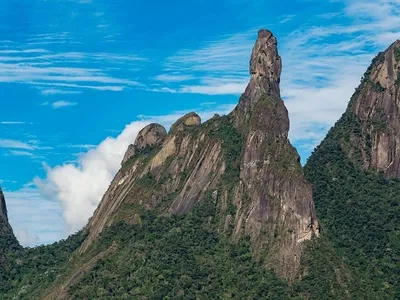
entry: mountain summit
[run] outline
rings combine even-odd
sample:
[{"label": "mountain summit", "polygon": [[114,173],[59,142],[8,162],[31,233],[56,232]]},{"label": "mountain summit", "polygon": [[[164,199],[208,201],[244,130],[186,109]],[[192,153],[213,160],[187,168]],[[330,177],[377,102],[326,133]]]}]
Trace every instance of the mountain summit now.
[{"label": "mountain summit", "polygon": [[394,178],[400,178],[400,40],[397,40],[385,51],[378,54],[366,72],[348,107],[347,114],[354,114],[358,122],[357,126],[359,130],[354,129],[350,135],[348,143],[344,141],[343,145],[346,150],[347,154],[352,160],[357,160],[362,165],[364,169],[372,169],[384,172],[387,177]]},{"label": "mountain summit", "polygon": [[378,54],[371,63],[349,103],[346,111],[330,130],[325,138],[309,158],[304,168],[307,178],[313,185],[315,202],[318,215],[325,229],[325,235],[336,248],[348,265],[358,272],[366,285],[357,289],[365,291],[357,297],[353,293],[353,298],[365,298],[365,294],[372,299],[399,299],[400,295],[399,283],[400,231],[400,195],[400,106],[400,41],[396,41],[385,51]]},{"label": "mountain summit", "polygon": [[196,113],[187,114],[176,122],[167,134],[162,125],[152,124],[140,131],[135,143],[129,147],[123,161],[123,166],[114,179],[86,228],[88,236],[81,248],[81,253],[85,252],[105,228],[119,221],[130,223],[140,223],[140,210],[150,210],[160,215],[189,213],[198,206],[208,202],[216,213],[205,220],[217,231],[236,241],[249,236],[254,254],[280,276],[293,280],[298,274],[303,243],[319,233],[319,223],[315,213],[311,186],[304,178],[298,154],[288,140],[289,122],[287,110],[281,98],[279,85],[282,66],[275,36],[269,30],[260,30],[250,58],[250,81],[236,108],[227,116],[215,116],[203,124]]},{"label": "mountain summit", "polygon": [[[260,30],[250,58],[250,82],[234,110],[226,116],[217,115],[203,123],[197,113],[188,113],[176,121],[168,132],[160,124],[150,124],[141,130],[133,144],[128,147],[119,170],[87,226],[80,232],[52,245],[34,248],[9,247],[13,235],[0,236],[0,243],[5,251],[0,258],[0,293],[4,299],[250,299],[400,299],[398,259],[400,255],[399,224],[400,183],[397,165],[399,77],[399,41],[375,58],[351,100],[347,110],[312,154],[303,170],[300,165],[298,153],[288,140],[289,123],[288,112],[281,98],[279,85],[282,66],[276,39],[269,30]],[[4,200],[0,196],[0,220],[9,228]],[[320,235],[320,219],[325,231]]]}]

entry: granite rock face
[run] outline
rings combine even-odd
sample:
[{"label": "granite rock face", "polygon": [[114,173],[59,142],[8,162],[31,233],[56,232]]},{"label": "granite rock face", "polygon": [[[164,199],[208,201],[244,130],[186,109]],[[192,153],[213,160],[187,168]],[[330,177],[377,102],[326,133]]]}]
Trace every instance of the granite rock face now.
[{"label": "granite rock face", "polygon": [[355,115],[358,121],[359,130],[352,132],[350,137],[351,145],[347,145],[343,140],[343,147],[352,161],[360,162],[363,168],[381,171],[389,178],[400,178],[400,41],[397,40],[385,51],[378,54],[364,75],[360,85],[357,89],[351,100],[346,113]]},{"label": "granite rock face", "polygon": [[123,158],[122,165],[126,162],[139,151],[147,147],[155,146],[160,145],[163,141],[167,133],[164,127],[158,124],[153,123],[148,125],[139,132],[134,143],[129,146]]},{"label": "granite rock face", "polygon": [[[213,201],[218,212],[214,220],[207,221],[219,232],[231,238],[233,242],[247,236],[251,238],[253,250],[256,256],[279,275],[290,280],[295,279],[298,275],[300,260],[305,241],[319,235],[319,223],[315,213],[312,189],[302,173],[299,156],[288,140],[289,122],[288,113],[280,96],[279,84],[282,65],[278,52],[276,39],[269,30],[260,30],[250,58],[250,81],[236,108],[227,116],[215,116],[203,124],[197,114],[191,113],[179,119],[167,134],[160,125],[152,124],[141,131],[134,145],[130,146],[124,159],[125,164],[114,179],[86,228],[88,235],[80,251],[86,251],[104,228],[118,221],[133,223],[140,222],[140,209],[150,209],[159,214],[183,214],[191,211],[196,204],[203,201]],[[144,147],[148,150],[138,154],[137,149]]]},{"label": "granite rock face", "polygon": [[234,202],[238,208],[235,223],[235,236],[243,232],[251,236],[255,250],[259,253],[268,256],[267,265],[275,269],[278,274],[288,278],[295,278],[300,262],[303,241],[311,239],[312,235],[319,236],[319,224],[315,211],[313,199],[312,187],[305,179],[301,168],[299,155],[288,139],[289,119],[287,110],[281,98],[279,85],[282,66],[281,59],[277,52],[277,40],[270,31],[261,30],[258,35],[258,39],[253,49],[250,64],[251,79],[235,110],[231,114],[238,129],[245,137],[245,145],[240,171],[240,184],[236,187]]}]

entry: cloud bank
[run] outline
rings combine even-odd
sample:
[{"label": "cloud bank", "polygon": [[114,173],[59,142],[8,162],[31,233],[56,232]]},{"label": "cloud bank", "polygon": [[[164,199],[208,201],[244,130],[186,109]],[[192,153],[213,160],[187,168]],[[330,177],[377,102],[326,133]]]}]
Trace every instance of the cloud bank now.
[{"label": "cloud bank", "polygon": [[77,164],[70,163],[54,167],[45,166],[47,175],[47,179],[42,179],[36,178],[34,181],[44,195],[51,199],[56,199],[62,204],[63,214],[67,227],[68,233],[72,233],[82,228],[91,216],[109,185],[113,177],[120,167],[121,160],[126,150],[128,145],[134,141],[137,134],[148,122],[142,121],[138,121],[127,125],[120,135],[115,138],[108,137],[94,149],[90,150],[79,158]]},{"label": "cloud bank", "polygon": [[[68,235],[82,229],[97,207],[112,180],[116,173],[120,168],[120,164],[127,148],[129,144],[133,143],[138,133],[143,127],[152,122],[157,122],[168,128],[179,118],[189,111],[178,111],[168,115],[158,116],[139,116],[140,121],[133,122],[126,126],[124,130],[115,138],[109,137],[94,148],[89,150],[79,158],[76,163],[68,163],[53,167],[45,166],[46,170],[46,179],[35,178],[34,182],[38,188],[43,197],[54,200],[61,204],[63,215],[67,228]],[[225,114],[229,112],[233,109],[233,105],[210,106],[206,105],[197,111],[203,120],[209,119],[216,113]]]}]

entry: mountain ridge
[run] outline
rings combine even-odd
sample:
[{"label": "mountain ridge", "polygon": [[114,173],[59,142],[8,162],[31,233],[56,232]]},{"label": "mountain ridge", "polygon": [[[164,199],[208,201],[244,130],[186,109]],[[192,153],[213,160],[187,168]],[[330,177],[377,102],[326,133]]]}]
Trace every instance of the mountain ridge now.
[{"label": "mountain ridge", "polygon": [[[189,299],[338,299],[396,299],[400,297],[399,261],[400,253],[400,183],[396,168],[382,169],[380,162],[390,158],[396,167],[397,129],[399,66],[395,61],[400,44],[398,40],[373,60],[344,113],[310,157],[302,170],[298,153],[288,140],[289,119],[287,110],[280,96],[281,59],[278,53],[276,39],[269,30],[260,30],[250,60],[250,81],[234,110],[226,116],[217,115],[202,124],[198,114],[190,113],[178,119],[168,132],[160,124],[151,124],[142,129],[133,144],[128,147],[122,165],[88,224],[81,232],[53,245],[6,252],[7,268],[0,275],[0,290],[6,299],[116,299],[159,299],[163,297]],[[391,146],[380,147],[381,140],[389,140]],[[385,118],[376,120],[380,109],[384,110]]]},{"label": "mountain ridge", "polygon": [[[302,173],[297,152],[291,145],[287,137],[289,128],[288,112],[281,99],[279,86],[282,63],[278,54],[276,37],[269,30],[260,30],[250,58],[250,82],[237,107],[226,117],[215,116],[202,125],[200,119],[195,113],[187,114],[174,124],[167,135],[162,137],[162,145],[149,143],[139,146],[139,140],[127,150],[125,157],[131,156],[129,164],[126,162],[118,173],[87,227],[89,235],[80,251],[85,252],[101,231],[122,216],[118,212],[120,206],[129,203],[151,209],[165,205],[160,213],[186,213],[192,210],[193,206],[204,198],[211,197],[216,202],[220,202],[221,224],[217,226],[221,232],[231,235],[235,241],[245,236],[250,236],[253,243],[253,248],[258,257],[267,257],[269,268],[275,268],[277,273],[286,278],[295,278],[299,270],[302,242],[319,233],[319,223],[315,214],[311,187],[306,181]],[[152,130],[155,126],[164,133],[164,129],[159,125],[152,124],[143,129],[139,135],[144,140],[154,140]],[[129,223],[140,222],[140,214],[134,209],[129,213],[125,207],[122,219]],[[160,191],[150,192],[147,187],[134,186],[145,178],[154,186],[161,184]],[[142,152],[147,157],[132,155],[132,150],[137,148],[148,149]],[[284,157],[283,162],[278,161]]]}]

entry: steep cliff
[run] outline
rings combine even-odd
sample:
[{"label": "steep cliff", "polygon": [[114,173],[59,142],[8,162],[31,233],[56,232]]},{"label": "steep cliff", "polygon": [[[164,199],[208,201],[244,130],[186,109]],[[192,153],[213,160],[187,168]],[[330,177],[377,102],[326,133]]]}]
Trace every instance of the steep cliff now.
[{"label": "steep cliff", "polygon": [[19,248],[19,244],[14,235],[11,227],[8,221],[7,210],[5,199],[1,187],[0,189],[0,292],[1,294],[3,283],[7,277],[10,265],[9,253],[14,251]]},{"label": "steep cliff", "polygon": [[12,228],[11,227],[8,221],[7,209],[4,195],[1,188],[0,189],[0,238],[2,242],[2,244],[6,241],[11,242],[15,242],[16,240],[13,234]]},{"label": "steep cliff", "polygon": [[304,241],[319,233],[319,224],[315,213],[311,186],[304,178],[297,153],[288,140],[289,121],[288,114],[280,95],[279,85],[281,70],[281,60],[278,54],[276,39],[269,30],[260,30],[250,58],[250,82],[234,111],[226,117],[215,116],[203,124],[195,113],[191,113],[178,120],[171,128],[167,135],[161,125],[152,124],[143,129],[133,145],[129,147],[121,169],[114,179],[87,227],[88,236],[81,248],[81,253],[85,252],[105,228],[119,221],[134,224],[140,222],[140,213],[143,208],[161,215],[189,213],[200,202],[211,201],[219,213],[208,221],[217,231],[230,237],[234,242],[249,235],[252,242],[252,248],[256,256],[279,275],[293,280],[298,274]]},{"label": "steep cliff", "polygon": [[359,273],[360,280],[368,284],[363,288],[367,296],[373,299],[398,299],[400,295],[400,265],[398,259],[400,255],[400,204],[399,157],[400,121],[399,116],[400,84],[400,42],[396,41],[385,51],[379,54],[372,62],[351,99],[346,111],[310,157],[305,167],[306,178],[313,184],[316,209],[324,229],[325,235],[339,252],[347,264]]},{"label": "steep cliff", "polygon": [[353,96],[346,113],[346,116],[355,118],[357,123],[353,131],[349,133],[348,140],[343,140],[342,145],[348,156],[352,161],[356,161],[365,169],[372,169],[381,171],[385,173],[386,177],[395,178],[400,178],[400,63],[400,42],[398,39],[385,51],[378,54],[364,75],[360,85]]}]

